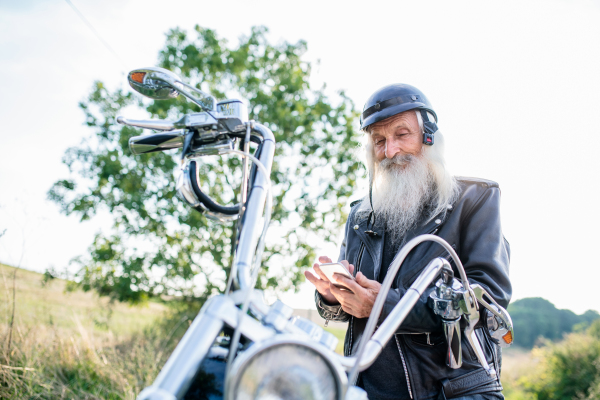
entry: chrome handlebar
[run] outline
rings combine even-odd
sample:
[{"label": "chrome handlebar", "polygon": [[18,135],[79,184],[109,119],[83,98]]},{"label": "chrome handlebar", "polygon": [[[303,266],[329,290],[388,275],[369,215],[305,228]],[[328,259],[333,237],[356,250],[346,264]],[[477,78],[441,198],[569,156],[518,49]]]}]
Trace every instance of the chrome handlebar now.
[{"label": "chrome handlebar", "polygon": [[172,130],[176,128],[176,121],[160,120],[137,120],[127,119],[119,115],[116,120],[119,124],[155,130]]},{"label": "chrome handlebar", "polygon": [[185,136],[188,131],[181,129],[179,130],[175,130],[148,135],[136,136],[129,139],[129,147],[132,153],[136,155],[144,154],[152,152],[168,150],[183,147]]}]

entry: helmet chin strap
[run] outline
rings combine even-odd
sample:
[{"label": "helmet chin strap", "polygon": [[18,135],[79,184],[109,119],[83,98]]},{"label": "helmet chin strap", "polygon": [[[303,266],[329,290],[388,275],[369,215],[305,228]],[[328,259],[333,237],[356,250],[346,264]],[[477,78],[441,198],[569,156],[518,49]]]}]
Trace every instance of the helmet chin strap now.
[{"label": "helmet chin strap", "polygon": [[437,133],[438,128],[435,122],[429,121],[429,119],[427,111],[423,109],[419,109],[423,122],[423,144],[425,145],[432,146],[434,143],[434,135],[436,131]]},{"label": "helmet chin strap", "polygon": [[[372,171],[370,171],[369,174],[369,199],[371,210],[368,217],[367,224],[368,229],[371,224],[371,228],[366,230],[365,233],[366,234],[372,237],[376,237],[378,235],[377,232],[373,231],[374,226],[375,228],[376,216],[374,212],[372,197],[373,178]],[[373,220],[372,225],[371,223],[371,217],[373,217]]]}]

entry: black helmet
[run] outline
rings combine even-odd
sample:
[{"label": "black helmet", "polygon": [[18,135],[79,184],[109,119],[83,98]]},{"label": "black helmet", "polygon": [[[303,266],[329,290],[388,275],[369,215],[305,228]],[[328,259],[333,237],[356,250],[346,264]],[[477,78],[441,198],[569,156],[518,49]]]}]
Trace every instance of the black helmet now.
[{"label": "black helmet", "polygon": [[[406,84],[391,84],[378,89],[365,103],[361,117],[361,124],[360,128],[363,129],[370,125],[402,112],[417,109],[426,111],[432,114],[437,122],[437,115],[433,110],[430,102],[422,92],[413,86]],[[425,115],[424,122],[429,121],[425,113],[420,113]]]}]

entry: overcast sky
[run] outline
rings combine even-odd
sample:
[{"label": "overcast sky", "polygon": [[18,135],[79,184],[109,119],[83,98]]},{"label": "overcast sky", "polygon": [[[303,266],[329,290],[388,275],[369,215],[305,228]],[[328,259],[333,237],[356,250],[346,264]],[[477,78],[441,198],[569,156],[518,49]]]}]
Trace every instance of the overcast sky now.
[{"label": "overcast sky", "polygon": [[[540,296],[579,313],[591,308],[600,310],[596,292],[600,276],[600,262],[594,250],[600,247],[595,205],[599,197],[600,161],[597,156],[600,134],[596,119],[600,110],[600,1],[514,1],[492,2],[430,1],[351,2],[323,1],[239,1],[215,2],[195,1],[71,0],[116,54],[111,53],[82,21],[65,0],[0,0],[0,150],[0,232],[7,231],[0,241],[0,261],[40,271],[52,266],[62,270],[71,258],[85,253],[96,232],[110,227],[110,215],[104,214],[84,224],[60,214],[56,206],[46,200],[46,193],[54,181],[70,176],[61,161],[64,151],[90,134],[77,105],[88,93],[94,80],[102,80],[112,88],[126,86],[125,71],[155,64],[167,30],[178,26],[189,30],[196,24],[214,29],[233,44],[254,25],[267,25],[272,42],[306,40],[309,49],[304,59],[315,63],[312,81],[316,88],[324,82],[332,93],[343,88],[360,108],[373,90],[393,82],[409,83],[421,89],[433,103],[446,138],[448,163],[454,174],[487,178],[499,182],[502,192],[503,229],[512,249],[511,272],[515,298]],[[284,297],[294,307],[311,307],[312,289],[308,286],[298,295]],[[335,257],[336,248],[319,249]]]}]

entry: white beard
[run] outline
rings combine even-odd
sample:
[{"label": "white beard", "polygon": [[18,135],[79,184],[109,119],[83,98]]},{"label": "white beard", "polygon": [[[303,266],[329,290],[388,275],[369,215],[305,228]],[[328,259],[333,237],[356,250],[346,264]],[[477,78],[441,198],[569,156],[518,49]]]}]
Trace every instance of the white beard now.
[{"label": "white beard", "polygon": [[[435,179],[429,168],[429,163],[423,155],[416,156],[408,154],[409,155],[398,155],[391,159],[385,159],[380,162],[369,160],[373,172],[372,191],[373,210],[378,226],[386,225],[386,235],[391,235],[393,244],[401,244],[406,233],[417,224],[426,210],[426,206],[434,200],[435,194]],[[368,200],[363,202],[359,211],[359,219],[361,214],[365,216],[364,211],[370,211],[370,205]]]}]

